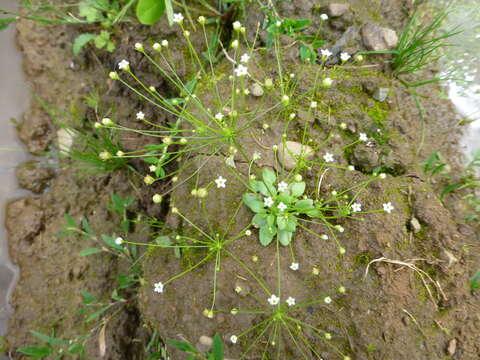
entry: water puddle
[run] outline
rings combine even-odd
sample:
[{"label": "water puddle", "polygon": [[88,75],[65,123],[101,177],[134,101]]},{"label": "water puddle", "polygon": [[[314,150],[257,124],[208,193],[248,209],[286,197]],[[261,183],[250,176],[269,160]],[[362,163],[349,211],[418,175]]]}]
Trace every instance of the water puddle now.
[{"label": "water puddle", "polygon": [[[0,33],[0,79],[0,109],[2,129],[0,133],[0,215],[1,222],[0,231],[0,336],[5,335],[7,328],[7,318],[11,311],[8,300],[18,276],[18,270],[10,261],[8,256],[7,235],[4,225],[5,217],[5,206],[8,201],[20,197],[26,193],[18,188],[15,174],[15,167],[27,159],[27,155],[17,137],[15,126],[11,120],[21,118],[21,114],[26,110],[29,102],[29,89],[22,70],[22,55],[17,48],[15,42],[15,29],[13,25]],[[0,8],[11,10],[15,10],[18,5],[18,0],[0,0]]]}]

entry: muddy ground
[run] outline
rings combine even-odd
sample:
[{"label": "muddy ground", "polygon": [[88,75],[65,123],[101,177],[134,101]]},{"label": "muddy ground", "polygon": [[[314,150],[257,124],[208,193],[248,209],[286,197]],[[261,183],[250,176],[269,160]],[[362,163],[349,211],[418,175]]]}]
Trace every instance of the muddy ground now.
[{"label": "muddy ground", "polygon": [[[335,131],[339,134],[325,150],[337,148],[349,142],[352,133],[381,131],[385,136],[377,139],[373,149],[362,144],[342,153],[340,165],[355,164],[356,172],[329,172],[320,191],[329,192],[365,178],[376,167],[382,165],[388,179],[370,184],[360,199],[365,206],[379,207],[383,201],[392,201],[397,209],[393,215],[371,214],[363,221],[343,220],[338,223],[347,230],[338,237],[347,254],[340,256],[334,243],[322,243],[304,230],[295,235],[293,247],[301,267],[298,272],[289,271],[289,249],[281,250],[281,262],[285,272],[281,286],[294,292],[299,300],[326,293],[334,298],[333,304],[298,310],[298,317],[333,334],[332,342],[355,359],[458,359],[472,360],[480,358],[479,315],[480,294],[469,291],[469,278],[480,266],[478,254],[478,228],[464,222],[466,206],[459,193],[439,201],[444,179],[430,180],[419,165],[435,150],[445,155],[453,174],[462,172],[458,141],[461,132],[451,104],[440,96],[442,90],[434,84],[419,89],[425,109],[425,129],[413,99],[403,85],[391,78],[391,69],[378,57],[366,61],[374,67],[344,69],[331,75],[339,78],[336,85],[322,94],[322,102],[330,111],[329,121],[312,123],[310,135],[314,143]],[[80,250],[96,245],[78,236],[58,236],[65,226],[64,213],[78,220],[85,215],[97,233],[113,233],[119,222],[107,208],[112,192],[136,199],[129,209],[132,220],[140,213],[166,223],[170,232],[192,230],[168,209],[173,203],[182,213],[204,225],[209,221],[218,229],[237,210],[230,232],[240,231],[249,223],[252,213],[238,204],[243,190],[225,166],[222,157],[216,157],[201,169],[199,178],[206,183],[223,173],[231,187],[225,193],[212,187],[204,208],[189,196],[194,179],[176,188],[161,205],[151,203],[152,194],[165,192],[172,184],[167,181],[144,187],[139,177],[123,170],[105,175],[89,174],[69,167],[25,172],[19,182],[44,193],[9,203],[6,223],[12,260],[20,267],[20,277],[12,301],[15,313],[11,316],[5,351],[15,360],[23,357],[14,350],[37,342],[28,331],[33,329],[68,339],[91,332],[93,336],[87,344],[87,359],[100,359],[97,339],[101,328],[92,329],[78,312],[82,301],[81,290],[85,289],[107,301],[116,284],[115,275],[128,272],[128,263],[110,255],[78,256]],[[18,22],[18,42],[24,54],[24,67],[35,92],[51,110],[34,101],[24,118],[18,134],[32,153],[50,150],[57,137],[55,121],[72,121],[65,111],[75,111],[81,125],[98,121],[102,114],[112,110],[120,124],[134,128],[146,128],[133,117],[140,106],[149,118],[162,125],[173,120],[171,116],[147,107],[120,85],[108,79],[107,74],[122,58],[128,58],[134,69],[160,91],[174,96],[175,92],[132,47],[134,43],[169,38],[182,76],[191,72],[189,60],[185,58],[178,29],[168,27],[164,19],[152,28],[123,23],[115,33],[119,48],[112,55],[90,47],[78,57],[71,57],[71,40],[85,29],[63,25],[41,26],[25,19]],[[187,266],[168,250],[147,251],[142,264],[144,283],[125,292],[126,303],[106,325],[106,359],[146,359],[144,347],[155,328],[163,339],[184,338],[196,344],[202,335],[222,334],[225,339],[260,320],[262,316],[218,314],[211,320],[202,315],[211,298],[213,263],[206,263],[198,273],[190,274],[171,284],[160,297],[152,291],[152,284],[178,272]],[[331,48],[347,29],[372,22],[401,32],[411,8],[411,1],[377,1],[375,6],[366,6],[366,0],[351,1],[347,13],[326,25],[327,46]],[[239,283],[257,296],[262,292],[239,264],[227,256],[218,277],[217,309],[259,308],[256,297],[236,295],[235,288]],[[251,238],[243,237],[230,248],[271,286],[275,286],[273,250],[259,246],[255,230]],[[278,9],[282,16],[318,20],[318,10],[311,1],[282,2]],[[430,285],[431,297],[417,274],[409,268],[384,262],[372,265],[364,279],[367,262],[381,257],[402,261],[412,260],[438,284]],[[255,126],[265,147],[278,143],[285,127],[273,119],[264,119]],[[287,52],[285,62],[300,75],[299,92],[308,89],[310,67],[299,68],[296,54]],[[120,140],[125,150],[134,150],[152,141],[140,136],[124,135]],[[135,225],[129,238],[143,243],[151,240],[153,230]],[[237,16],[252,32],[261,13],[252,7],[244,18]],[[270,59],[258,55],[256,71],[276,75]],[[100,111],[86,107],[84,97],[93,91],[101,94]],[[288,140],[300,140],[299,130],[306,123],[300,117],[289,127]],[[386,102],[373,101],[371,92],[380,86],[391,89]],[[313,344],[324,359],[335,359],[337,355],[313,338]],[[270,151],[262,148],[259,166],[275,166]],[[268,93],[246,104],[255,108],[268,106]],[[300,358],[287,339],[284,344],[285,359]],[[365,49],[355,36],[344,49],[352,52]],[[240,357],[241,345],[225,345],[228,357]],[[309,187],[315,188],[315,167],[303,174]],[[134,161],[131,165],[141,174],[146,174],[146,164]],[[177,175],[185,180],[195,167],[188,166]],[[257,149],[251,139],[244,139],[247,150]],[[199,94],[204,102],[212,102],[207,90]],[[202,163],[202,153],[188,160],[194,164]],[[349,290],[343,295],[334,291],[341,284]],[[341,121],[347,123],[347,132],[337,131]],[[270,130],[260,133],[263,122],[270,122]],[[318,277],[311,276],[313,266],[321,270]],[[246,173],[245,164],[238,164],[239,172]],[[288,49],[292,39],[281,40]],[[200,39],[193,39],[195,46],[201,47]],[[168,170],[175,171],[178,165],[172,164]],[[261,260],[252,264],[252,256]],[[248,358],[260,358],[253,352]]]}]

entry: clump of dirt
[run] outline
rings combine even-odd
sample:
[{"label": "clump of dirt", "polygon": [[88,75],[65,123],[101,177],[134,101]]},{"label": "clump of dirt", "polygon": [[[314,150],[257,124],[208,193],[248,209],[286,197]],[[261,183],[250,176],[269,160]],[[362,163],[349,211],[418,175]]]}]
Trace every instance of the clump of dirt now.
[{"label": "clump of dirt", "polygon": [[[316,150],[329,151],[345,147],[365,131],[372,140],[369,144],[358,144],[335,154],[338,165],[355,164],[355,172],[332,170],[324,174],[319,191],[322,195],[367,179],[376,167],[389,174],[386,180],[373,181],[359,199],[364,208],[377,208],[389,200],[396,206],[393,214],[374,213],[362,216],[362,221],[347,219],[337,222],[346,229],[338,237],[347,254],[341,256],[334,241],[322,241],[303,228],[295,233],[292,248],[301,269],[290,270],[291,257],[289,248],[280,249],[282,299],[292,295],[299,302],[331,296],[333,303],[316,302],[294,311],[295,318],[333,335],[330,342],[355,359],[383,358],[392,359],[477,359],[480,353],[476,332],[478,326],[478,295],[468,291],[469,275],[480,266],[479,258],[466,251],[476,236],[455,209],[463,208],[459,199],[450,199],[447,208],[438,198],[439,188],[431,185],[418,165],[436,150],[452,159],[459,159],[456,120],[450,103],[439,96],[441,88],[431,85],[418,90],[425,110],[425,122],[420,119],[416,104],[403,85],[391,79],[381,57],[377,63],[326,70],[336,85],[318,92],[318,117],[310,120],[299,115],[287,128],[277,112],[266,112],[239,138],[249,157],[256,151],[262,154],[257,167],[278,167],[282,177],[286,176],[277,163],[270,147],[281,142],[286,128],[289,140],[301,141],[307,126],[307,139]],[[13,261],[20,267],[21,275],[12,300],[15,311],[9,324],[8,347],[12,353],[19,347],[32,344],[31,329],[49,333],[53,329],[60,338],[71,338],[91,332],[94,336],[87,346],[87,358],[98,358],[97,329],[92,330],[79,313],[82,288],[107,301],[116,285],[114,275],[128,272],[129,264],[109,255],[78,256],[80,250],[96,245],[75,236],[59,237],[66,212],[77,220],[85,215],[97,231],[112,233],[118,224],[107,209],[111,193],[138,198],[129,210],[134,214],[147,214],[167,223],[161,234],[203,236],[179,215],[171,213],[165,219],[169,198],[162,206],[151,203],[152,194],[165,192],[172,184],[163,181],[147,187],[125,170],[106,175],[85,176],[67,168],[57,172],[47,192],[38,198],[28,197],[9,204],[6,223],[10,238],[9,244]],[[148,250],[142,264],[144,285],[128,296],[128,303],[107,323],[107,359],[143,359],[144,323],[156,329],[162,338],[184,338],[194,343],[203,335],[223,334],[224,341],[266,318],[272,307],[265,301],[270,294],[252,278],[255,273],[270,290],[277,287],[275,249],[259,245],[256,229],[251,236],[243,236],[227,246],[215,282],[215,316],[210,320],[203,312],[211,307],[215,261],[207,261],[194,271],[166,285],[164,294],[153,293],[153,285],[185,270],[207,255],[205,250],[185,251],[181,260],[169,249]],[[123,126],[138,129],[151,129],[133,118],[138,109],[161,125],[176,119],[146,104],[120,86],[104,78],[120,59],[127,57],[138,76],[168,96],[176,95],[174,89],[133,49],[131,44],[169,38],[177,69],[183,77],[194,71],[178,28],[170,28],[165,20],[151,28],[123,24],[117,31],[118,50],[112,55],[89,50],[81,57],[71,58],[69,43],[80,31],[64,25],[39,26],[20,19],[18,40],[25,54],[25,70],[44,103],[34,102],[18,132],[32,153],[47,150],[57,134],[49,109],[60,115],[64,109],[74,109],[82,120],[93,122],[109,112]],[[215,154],[193,154],[180,165],[179,182],[171,194],[170,203],[203,230],[231,237],[243,231],[254,216],[240,201],[245,188],[224,163],[227,147]],[[373,21],[401,32],[411,1],[378,1],[354,0],[346,14],[324,25],[329,46],[333,46],[348,27]],[[286,49],[286,68],[296,73],[299,95],[310,89],[316,67],[298,64],[297,48],[288,37],[281,40]],[[312,19],[316,25],[328,2],[299,1],[278,3],[281,16]],[[270,348],[268,337],[257,344],[258,348],[284,351],[285,358],[313,358],[312,352],[301,352],[295,345],[295,339],[286,332],[281,344]],[[248,69],[260,77],[278,77],[275,63],[259,50]],[[339,356],[306,326],[303,335],[324,359]],[[209,185],[219,174],[227,178],[227,189],[210,186],[205,200],[191,199],[191,189]],[[154,141],[143,136],[121,135],[120,142],[128,152]],[[276,101],[269,92],[259,98],[250,97],[242,106],[252,109],[267,109]],[[228,357],[239,357],[249,340],[255,340],[255,331],[242,336],[238,345],[225,345]],[[318,191],[318,165],[303,172],[309,195]],[[103,94],[101,112],[85,108],[82,97],[96,91]],[[255,30],[262,13],[251,6],[244,20],[249,34]],[[201,80],[199,96],[205,104],[218,105],[208,86],[210,79]],[[129,235],[141,242],[149,242],[152,230],[138,227]],[[372,94],[377,87],[390,88],[384,103],[373,99]],[[236,156],[237,171],[247,178],[249,166]],[[265,313],[230,313],[231,309],[259,309]],[[131,163],[139,173],[146,173],[146,165],[138,160]],[[309,225],[311,231],[321,234],[326,230],[320,225]],[[318,147],[330,134],[334,135],[329,146]],[[216,67],[221,73],[231,71],[223,62]],[[193,43],[201,49],[201,40],[192,36]],[[460,162],[452,161],[452,169],[460,169]],[[340,286],[346,287],[346,293],[338,292]],[[323,155],[317,151],[314,161]]]}]

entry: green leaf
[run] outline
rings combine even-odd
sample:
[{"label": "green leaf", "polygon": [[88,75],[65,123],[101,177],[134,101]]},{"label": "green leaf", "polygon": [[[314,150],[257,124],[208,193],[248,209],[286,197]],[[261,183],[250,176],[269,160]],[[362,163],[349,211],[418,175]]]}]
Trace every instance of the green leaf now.
[{"label": "green leaf", "polygon": [[95,296],[86,290],[82,290],[81,292],[83,299],[83,303],[86,305],[90,304],[96,301],[96,300]]},{"label": "green leaf", "polygon": [[74,56],[77,56],[80,52],[83,47],[93,40],[96,36],[96,34],[87,33],[83,33],[76,37],[73,43],[72,50]]},{"label": "green leaf", "polygon": [[6,18],[1,18],[0,21],[0,31],[5,30],[8,26],[8,25],[16,20],[16,18],[14,17],[10,17]]},{"label": "green leaf", "polygon": [[224,358],[224,351],[223,344],[221,338],[218,334],[215,334],[214,338],[213,339],[213,343],[212,352],[214,356],[213,360],[223,360]]},{"label": "green leaf", "polygon": [[198,354],[199,352],[193,345],[188,342],[184,341],[180,341],[171,339],[167,341],[168,344],[173,346],[179,350],[183,352],[194,354]]},{"label": "green leaf", "polygon": [[293,233],[296,231],[296,228],[298,221],[295,216],[291,215],[290,215],[287,220],[287,223],[285,229],[286,230]]},{"label": "green leaf", "polygon": [[253,191],[258,192],[265,196],[269,196],[270,194],[264,182],[253,180],[255,181],[251,181],[250,185]]},{"label": "green leaf", "polygon": [[314,209],[308,210],[304,212],[304,213],[310,217],[313,217],[318,218],[322,217],[322,215],[321,211],[315,208]]},{"label": "green leaf", "polygon": [[317,59],[317,55],[315,51],[307,45],[302,44],[300,47],[300,57],[302,62],[307,63],[315,63]]},{"label": "green leaf", "polygon": [[42,346],[44,347],[34,346],[29,346],[21,348],[17,350],[18,352],[31,357],[35,359],[40,359],[48,356],[52,354],[52,350],[50,347]]},{"label": "green leaf", "polygon": [[269,245],[277,231],[276,227],[271,227],[267,225],[266,225],[262,227],[261,226],[259,234],[260,242],[263,246],[265,246]]},{"label": "green leaf", "polygon": [[139,0],[137,4],[136,10],[136,14],[138,19],[142,24],[147,25],[152,25],[158,21],[161,17],[165,11],[166,6],[165,5],[165,0]]},{"label": "green leaf", "polygon": [[264,168],[262,172],[262,177],[265,184],[270,185],[274,184],[276,180],[276,176],[275,172],[268,168]]},{"label": "green leaf", "polygon": [[77,225],[74,219],[68,214],[64,214],[64,218],[68,226],[68,227],[73,228],[77,228]]},{"label": "green leaf", "polygon": [[260,213],[264,211],[264,203],[260,200],[258,199],[257,195],[248,193],[242,195],[244,196],[242,197],[244,202],[252,211],[256,213]]},{"label": "green leaf", "polygon": [[102,250],[98,248],[88,248],[80,251],[79,254],[81,256],[87,256],[95,254],[102,252]]},{"label": "green leaf", "polygon": [[293,233],[286,230],[282,230],[278,232],[277,237],[279,241],[283,246],[287,246],[290,244],[292,237]]},{"label": "green leaf", "polygon": [[265,214],[257,214],[253,217],[252,222],[255,226],[256,226],[260,228],[267,224],[267,218]]},{"label": "green leaf", "polygon": [[473,290],[480,289],[480,270],[471,278],[470,282],[470,286],[471,290]]},{"label": "green leaf", "polygon": [[53,337],[39,332],[34,330],[29,331],[36,337],[42,341],[47,343],[51,345],[61,345],[66,343],[64,340]]},{"label": "green leaf", "polygon": [[296,209],[302,212],[303,212],[306,210],[312,209],[313,207],[313,200],[311,199],[303,199],[305,200],[300,200],[295,203],[294,205]]},{"label": "green leaf", "polygon": [[79,16],[81,17],[85,17],[87,21],[91,22],[95,22],[100,21],[104,18],[100,10],[98,10],[97,5],[95,0],[82,0],[79,4]]},{"label": "green leaf", "polygon": [[291,193],[292,196],[297,198],[300,197],[304,193],[306,185],[305,182],[294,182],[289,186]]},{"label": "green leaf", "polygon": [[276,219],[278,228],[280,231],[285,229],[287,225],[287,220],[285,216],[284,215],[280,215],[279,217],[278,215]]},{"label": "green leaf", "polygon": [[109,304],[110,305],[106,305],[99,310],[93,313],[89,316],[88,316],[86,320],[85,320],[87,323],[92,321],[99,317],[102,314],[109,309],[111,305]]},{"label": "green leaf", "polygon": [[440,199],[444,200],[443,199],[447,194],[456,190],[462,186],[464,184],[460,183],[455,183],[457,184],[451,184],[444,188],[440,195]]}]

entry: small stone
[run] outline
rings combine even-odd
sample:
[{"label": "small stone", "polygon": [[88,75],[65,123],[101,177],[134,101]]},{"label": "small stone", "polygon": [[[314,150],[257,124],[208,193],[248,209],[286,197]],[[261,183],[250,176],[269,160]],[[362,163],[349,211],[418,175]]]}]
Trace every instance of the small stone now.
[{"label": "small stone", "polygon": [[200,336],[199,340],[196,346],[196,348],[200,351],[204,353],[210,350],[213,344],[213,339],[210,337],[205,335],[201,335],[203,336]]},{"label": "small stone", "polygon": [[250,88],[252,96],[260,97],[264,95],[264,91],[262,85],[261,87],[258,83],[254,83]]},{"label": "small stone", "polygon": [[412,228],[414,233],[416,233],[420,232],[421,228],[421,225],[417,218],[413,217],[410,219],[410,223],[411,227]]},{"label": "small stone", "polygon": [[278,148],[278,157],[280,162],[286,170],[291,170],[295,168],[297,163],[296,158],[301,157],[306,160],[311,159],[314,154],[313,150],[310,146],[301,144],[297,142],[290,141],[286,141],[285,144],[281,143]]},{"label": "small stone", "polygon": [[372,97],[376,100],[380,102],[384,102],[387,98],[389,93],[390,88],[379,88],[373,93]]},{"label": "small stone", "polygon": [[395,31],[391,29],[381,27],[375,24],[368,23],[362,27],[361,31],[364,44],[368,50],[379,51],[385,50],[389,50],[393,48],[397,45],[398,41],[398,37]]},{"label": "small stone", "polygon": [[457,345],[457,340],[454,338],[450,340],[448,344],[447,351],[450,356],[453,356],[455,354]]},{"label": "small stone", "polygon": [[327,14],[332,17],[339,17],[343,15],[348,11],[350,6],[349,4],[339,3],[332,3],[327,6]]}]

